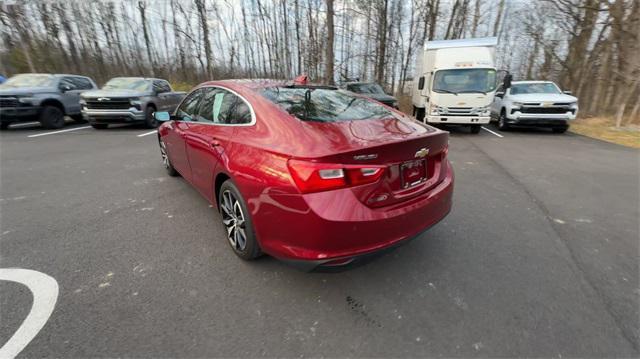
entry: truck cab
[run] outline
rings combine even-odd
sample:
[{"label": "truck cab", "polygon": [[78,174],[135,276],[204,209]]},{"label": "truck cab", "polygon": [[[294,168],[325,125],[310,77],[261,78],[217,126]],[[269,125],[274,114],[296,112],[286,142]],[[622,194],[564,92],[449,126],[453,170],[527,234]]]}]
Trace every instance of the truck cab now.
[{"label": "truck cab", "polygon": [[423,51],[417,57],[415,70],[414,87],[412,94],[413,111],[417,120],[432,124],[448,124],[469,126],[473,133],[478,133],[482,124],[488,124],[490,120],[490,108],[496,89],[495,48],[497,44],[497,38],[479,38],[473,39],[430,41],[426,43]]},{"label": "truck cab", "polygon": [[43,127],[53,129],[62,128],[65,124],[65,116],[71,117],[74,121],[82,122],[80,103],[80,94],[97,88],[94,81],[88,77],[70,74],[59,74],[30,73],[15,75],[0,86],[0,128],[5,131],[11,123],[39,121]]}]

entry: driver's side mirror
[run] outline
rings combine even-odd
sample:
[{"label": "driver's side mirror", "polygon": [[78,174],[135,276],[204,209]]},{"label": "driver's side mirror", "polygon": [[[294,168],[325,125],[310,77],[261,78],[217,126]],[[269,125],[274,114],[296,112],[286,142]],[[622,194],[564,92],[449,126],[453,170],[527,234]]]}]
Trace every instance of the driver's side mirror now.
[{"label": "driver's side mirror", "polygon": [[503,98],[505,93],[503,92],[496,92],[495,97],[502,98]]},{"label": "driver's side mirror", "polygon": [[563,91],[563,93],[568,95],[572,95],[572,91],[568,90],[564,90],[566,91]]},{"label": "driver's side mirror", "polygon": [[72,87],[69,85],[62,85],[61,84],[60,89],[63,93],[72,90]]},{"label": "driver's side mirror", "polygon": [[154,114],[154,118],[159,122],[167,122],[172,120],[172,117],[169,112],[163,111],[159,112],[155,112]]}]

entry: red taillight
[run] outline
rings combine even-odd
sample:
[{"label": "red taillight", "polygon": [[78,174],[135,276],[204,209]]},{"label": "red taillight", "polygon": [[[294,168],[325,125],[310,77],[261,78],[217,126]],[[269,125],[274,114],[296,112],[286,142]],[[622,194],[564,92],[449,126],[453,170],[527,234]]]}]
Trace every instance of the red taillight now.
[{"label": "red taillight", "polygon": [[345,165],[313,162],[298,160],[288,160],[288,167],[293,179],[301,193],[309,193],[360,185],[371,183],[378,181],[384,172],[384,166],[371,166]]}]

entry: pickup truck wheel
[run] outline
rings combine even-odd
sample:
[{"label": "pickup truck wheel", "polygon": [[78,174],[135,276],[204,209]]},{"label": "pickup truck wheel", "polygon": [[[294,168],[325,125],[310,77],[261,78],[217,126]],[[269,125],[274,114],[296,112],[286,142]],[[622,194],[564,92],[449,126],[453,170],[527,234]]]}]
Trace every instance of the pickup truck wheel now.
[{"label": "pickup truck wheel", "polygon": [[498,119],[498,129],[502,131],[507,131],[509,128],[509,126],[507,122],[506,121],[506,112],[503,110],[500,114],[499,118]]},{"label": "pickup truck wheel", "polygon": [[145,111],[145,123],[146,127],[151,128],[157,128],[159,124],[159,122],[155,119],[154,114],[156,110],[152,106],[148,106]]},{"label": "pickup truck wheel", "polygon": [[481,126],[482,125],[470,125],[470,132],[473,134],[478,134],[480,132]]},{"label": "pickup truck wheel", "polygon": [[42,125],[44,127],[48,129],[55,129],[62,128],[65,123],[64,118],[64,114],[58,107],[52,106],[45,106],[42,110],[39,117],[39,121]]},{"label": "pickup truck wheel", "polygon": [[91,124],[91,128],[92,127],[95,129],[106,129],[108,128],[108,124],[100,124],[94,123],[96,124]]},{"label": "pickup truck wheel", "polygon": [[565,133],[567,131],[568,127],[569,126],[563,126],[561,127],[556,127],[552,128],[552,131],[555,133]]},{"label": "pickup truck wheel", "polygon": [[77,114],[75,115],[71,115],[70,117],[72,118],[75,123],[83,123],[88,122],[83,118],[82,114]]},{"label": "pickup truck wheel", "polygon": [[9,122],[4,122],[0,123],[0,130],[4,130],[8,129],[8,128],[10,124]]}]

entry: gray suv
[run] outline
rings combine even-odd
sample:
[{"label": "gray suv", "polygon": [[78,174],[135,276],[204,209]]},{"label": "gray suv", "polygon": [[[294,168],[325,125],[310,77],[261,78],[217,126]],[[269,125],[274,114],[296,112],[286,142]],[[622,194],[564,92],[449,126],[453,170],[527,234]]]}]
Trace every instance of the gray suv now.
[{"label": "gray suv", "polygon": [[100,90],[87,92],[82,95],[81,103],[83,116],[95,129],[106,129],[109,124],[122,123],[141,123],[153,129],[159,125],[153,115],[157,111],[173,112],[187,93],[183,92],[174,92],[168,82],[162,79],[135,77],[119,77],[109,80]]},{"label": "gray suv", "polygon": [[38,121],[46,128],[61,128],[65,125],[64,115],[69,116],[77,122],[83,121],[80,105],[80,94],[86,91],[96,89],[96,84],[92,79],[83,76],[64,74],[37,74],[33,73],[15,75],[0,85],[0,121],[1,129],[7,129],[11,123],[33,121]]}]

